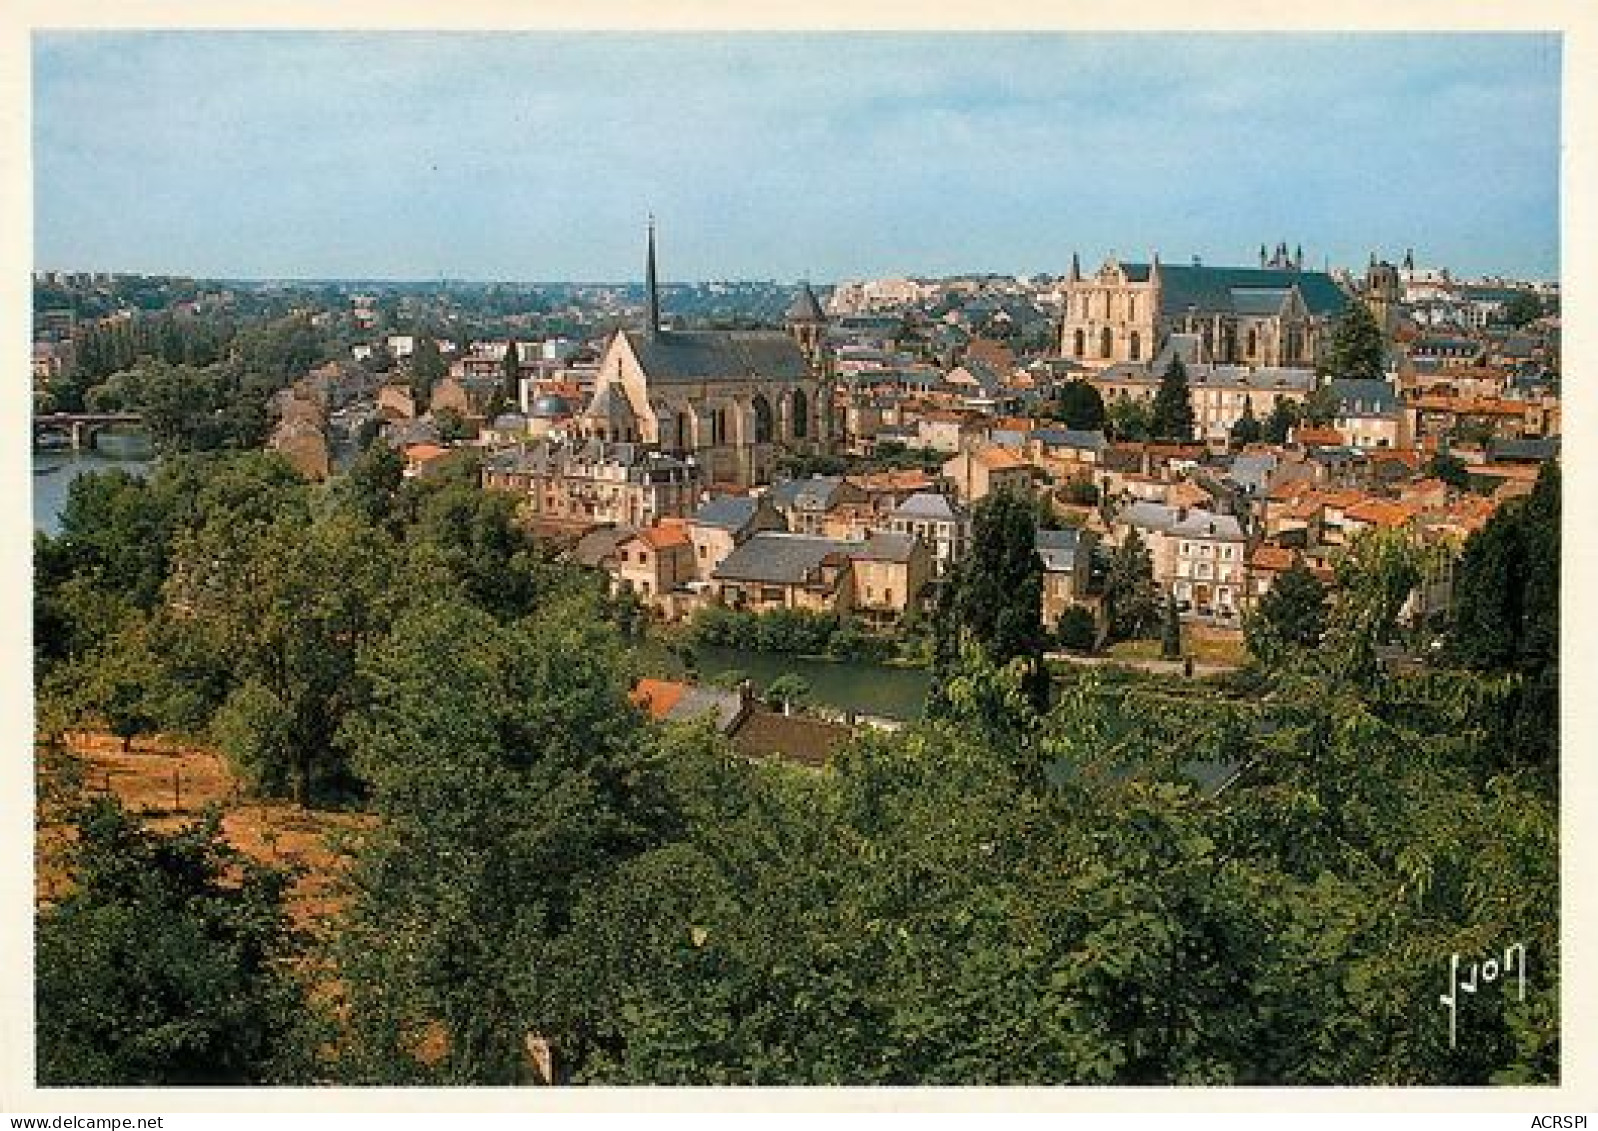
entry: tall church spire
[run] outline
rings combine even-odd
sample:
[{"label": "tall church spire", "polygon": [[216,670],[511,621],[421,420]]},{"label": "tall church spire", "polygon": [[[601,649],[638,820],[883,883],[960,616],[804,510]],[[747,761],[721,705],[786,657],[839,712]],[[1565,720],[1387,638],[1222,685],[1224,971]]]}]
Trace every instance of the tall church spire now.
[{"label": "tall church spire", "polygon": [[654,216],[650,214],[648,224],[646,270],[647,316],[646,334],[652,338],[658,335],[661,319],[656,263],[655,234]]}]

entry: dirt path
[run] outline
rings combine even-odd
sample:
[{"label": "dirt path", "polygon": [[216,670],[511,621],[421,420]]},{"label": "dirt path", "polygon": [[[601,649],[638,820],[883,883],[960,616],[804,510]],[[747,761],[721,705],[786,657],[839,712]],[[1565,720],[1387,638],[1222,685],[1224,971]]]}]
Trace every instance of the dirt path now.
[{"label": "dirt path", "polygon": [[[375,820],[365,815],[299,809],[290,803],[247,798],[222,758],[213,751],[161,742],[139,742],[127,753],[111,735],[68,734],[67,747],[82,761],[84,793],[112,791],[129,811],[143,818],[151,828],[166,832],[197,820],[208,805],[217,804],[223,812],[222,830],[227,842],[253,858],[274,866],[305,868],[288,893],[288,910],[298,926],[316,933],[327,927],[338,908],[337,881],[350,860],[349,848]],[[41,825],[37,831],[36,897],[42,901],[58,895],[66,879],[52,859],[68,834],[61,825]]]}]

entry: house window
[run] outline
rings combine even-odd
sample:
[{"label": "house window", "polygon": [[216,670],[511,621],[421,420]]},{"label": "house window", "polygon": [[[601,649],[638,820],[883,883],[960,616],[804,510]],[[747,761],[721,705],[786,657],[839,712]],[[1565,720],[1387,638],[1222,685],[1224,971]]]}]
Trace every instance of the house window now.
[{"label": "house window", "polygon": [[1129,358],[1134,361],[1140,360],[1141,348],[1140,334],[1136,331],[1132,331],[1130,335],[1129,348]]},{"label": "house window", "polygon": [[1085,356],[1085,332],[1081,329],[1077,329],[1074,334],[1074,356],[1079,357]]},{"label": "house window", "polygon": [[1112,333],[1110,329],[1106,327],[1101,331],[1100,340],[1100,353],[1101,357],[1107,359],[1111,357],[1112,351]]}]

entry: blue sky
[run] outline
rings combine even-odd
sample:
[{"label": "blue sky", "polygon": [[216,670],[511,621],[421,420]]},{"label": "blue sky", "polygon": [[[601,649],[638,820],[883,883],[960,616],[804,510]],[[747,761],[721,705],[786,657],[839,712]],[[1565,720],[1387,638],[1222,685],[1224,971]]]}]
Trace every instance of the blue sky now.
[{"label": "blue sky", "polygon": [[1251,264],[1261,242],[1301,244],[1312,264],[1363,265],[1371,251],[1472,273],[1552,277],[1558,272],[1559,42],[1557,35],[913,34],[492,34],[84,32],[35,34],[33,55],[36,266],[224,276],[615,280],[639,276],[645,214],[658,215],[664,277],[834,280],[895,274],[1065,271],[1074,249],[1091,265],[1106,255]]}]

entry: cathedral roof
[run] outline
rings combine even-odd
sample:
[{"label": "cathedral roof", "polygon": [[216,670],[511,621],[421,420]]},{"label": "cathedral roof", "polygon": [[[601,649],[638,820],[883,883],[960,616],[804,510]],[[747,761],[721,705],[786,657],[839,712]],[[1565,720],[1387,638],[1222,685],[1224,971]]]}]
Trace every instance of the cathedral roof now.
[{"label": "cathedral roof", "polygon": [[[1271,297],[1257,292],[1272,292],[1279,300],[1290,287],[1297,287],[1310,313],[1319,316],[1334,316],[1342,312],[1350,299],[1328,273],[1296,270],[1198,266],[1160,263],[1162,313],[1183,314],[1191,307],[1206,312],[1237,313],[1261,313],[1258,309],[1244,310],[1238,308],[1239,296],[1254,296],[1242,299],[1246,305],[1257,306]],[[1149,264],[1121,263],[1121,267],[1131,282],[1146,282],[1149,277]],[[1266,313],[1277,313],[1275,307]]]},{"label": "cathedral roof", "polygon": [[625,335],[646,377],[651,382],[764,379],[797,381],[809,376],[809,366],[797,343],[783,331],[691,331],[663,330],[653,336],[634,330]]},{"label": "cathedral roof", "polygon": [[1267,288],[1231,287],[1230,292],[1232,308],[1237,314],[1261,316],[1275,316],[1281,313],[1290,293],[1286,288]]}]

